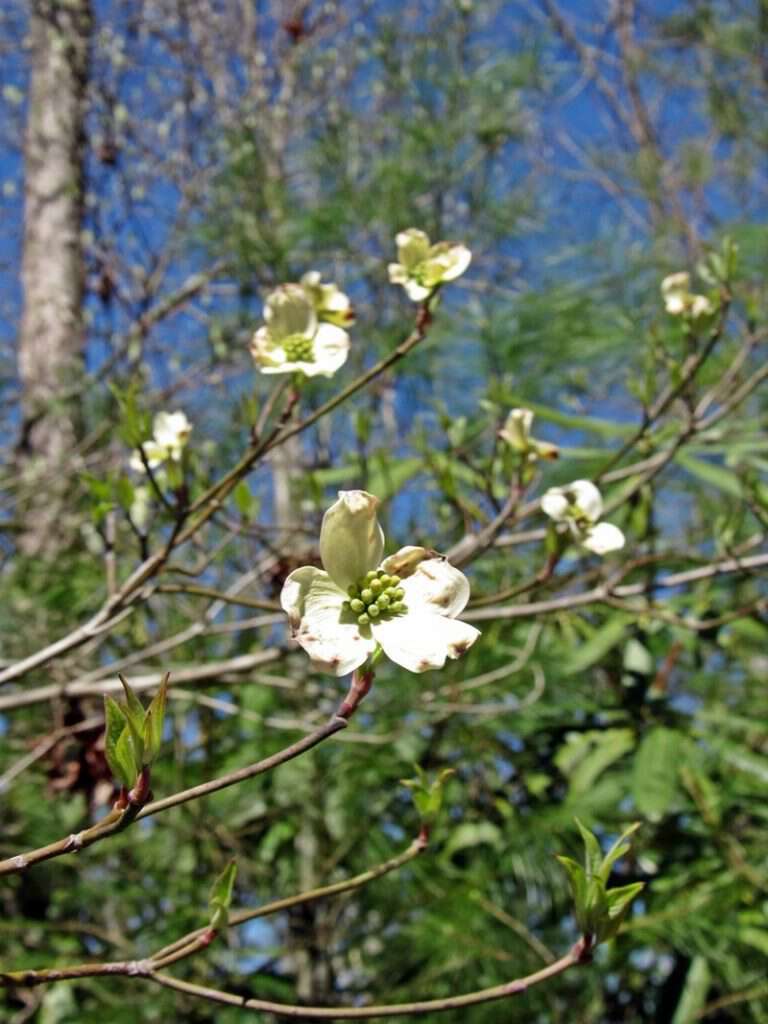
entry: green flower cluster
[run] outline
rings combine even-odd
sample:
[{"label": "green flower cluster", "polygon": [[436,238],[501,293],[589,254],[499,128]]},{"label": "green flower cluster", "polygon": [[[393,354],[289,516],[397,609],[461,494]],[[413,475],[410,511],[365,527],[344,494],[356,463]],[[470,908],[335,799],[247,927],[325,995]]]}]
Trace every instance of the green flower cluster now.
[{"label": "green flower cluster", "polygon": [[287,359],[291,362],[314,362],[314,352],[313,339],[300,334],[296,334],[284,340],[282,344]]},{"label": "green flower cluster", "polygon": [[386,618],[403,612],[407,609],[404,602],[405,590],[400,586],[401,578],[395,574],[390,574],[381,569],[369,571],[357,584],[352,584],[347,591],[350,599],[343,603],[342,609],[356,615],[358,624],[362,626],[368,625],[373,619]]}]

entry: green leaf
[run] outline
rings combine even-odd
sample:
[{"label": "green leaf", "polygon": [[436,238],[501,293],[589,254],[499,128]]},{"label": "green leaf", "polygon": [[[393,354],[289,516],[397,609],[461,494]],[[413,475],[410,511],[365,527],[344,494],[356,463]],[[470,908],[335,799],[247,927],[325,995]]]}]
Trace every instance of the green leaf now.
[{"label": "green leaf", "polygon": [[137,380],[131,382],[124,388],[113,382],[109,384],[110,389],[118,404],[121,414],[119,428],[120,435],[124,442],[131,448],[136,448],[144,440],[150,436],[151,430],[151,419],[148,413],[139,408],[139,396],[142,384]]},{"label": "green leaf", "polygon": [[642,822],[635,822],[626,828],[604,856],[601,867],[600,872],[603,881],[607,883],[609,877],[614,863],[622,856],[626,853],[630,846],[628,840],[637,830],[640,826]]},{"label": "green leaf", "polygon": [[133,503],[135,494],[133,483],[126,477],[119,477],[115,482],[115,494],[117,502],[122,508],[126,510],[130,509]]},{"label": "green leaf", "polygon": [[214,882],[210,893],[209,904],[212,908],[211,927],[217,929],[226,927],[228,920],[228,912],[231,905],[237,871],[237,863],[232,859]]},{"label": "green leaf", "polygon": [[127,721],[118,703],[109,696],[105,696],[105,755],[111,772],[123,786],[130,787],[135,780],[132,762],[125,764],[122,755],[118,755],[118,745],[123,734],[127,732]]},{"label": "green leaf", "polygon": [[569,780],[571,794],[581,794],[591,789],[595,781],[604,770],[633,748],[635,740],[633,731],[625,728],[593,730],[584,733],[570,734],[555,756],[555,763]]},{"label": "green leaf", "polygon": [[233,491],[233,500],[236,507],[241,516],[247,520],[253,520],[257,506],[257,502],[252,493],[246,480],[241,480],[236,486]]},{"label": "green leaf", "polygon": [[671,1024],[690,1024],[699,1019],[699,1012],[705,1007],[710,986],[711,974],[707,959],[703,956],[699,955],[694,957],[686,974],[685,981]]},{"label": "green leaf", "polygon": [[557,860],[567,873],[574,904],[574,913],[579,927],[582,932],[586,930],[588,925],[587,914],[587,877],[583,867],[570,857],[560,855],[556,855]]},{"label": "green leaf", "polygon": [[718,743],[723,760],[731,767],[753,776],[764,783],[768,783],[768,758],[755,754],[744,748],[728,742]]},{"label": "green leaf", "polygon": [[136,757],[136,749],[129,725],[128,722],[122,731],[115,747],[115,759],[119,769],[118,775],[125,786],[129,788],[134,784],[141,767],[141,763]]},{"label": "green leaf", "polygon": [[125,694],[126,700],[124,707],[127,720],[133,723],[137,730],[141,730],[145,714],[143,705],[139,699],[130,687],[126,679],[122,674],[118,674],[121,683]]},{"label": "green leaf", "polygon": [[126,719],[133,746],[137,774],[144,762],[144,737],[145,711],[139,699],[132,690],[123,676],[119,675],[126,697],[126,703],[119,705]]},{"label": "green leaf", "polygon": [[463,849],[483,844],[487,844],[496,849],[502,849],[502,831],[495,825],[489,822],[464,823],[454,829],[445,847],[445,856],[450,858],[454,854]]},{"label": "green leaf", "polygon": [[677,731],[663,727],[655,727],[645,735],[636,754],[633,769],[633,794],[638,811],[647,817],[659,819],[670,810],[679,794],[679,770],[685,759],[685,737]]},{"label": "green leaf", "polygon": [[742,493],[742,485],[737,475],[724,467],[708,460],[696,458],[686,453],[678,453],[675,458],[676,462],[691,475],[730,496],[738,498]]},{"label": "green leaf", "polygon": [[404,779],[400,782],[409,788],[415,805],[424,824],[433,825],[438,817],[442,806],[443,790],[446,780],[455,774],[454,769],[443,769],[431,783],[428,782],[426,773],[417,765],[415,767],[419,777],[415,779]]},{"label": "green leaf", "polygon": [[575,651],[564,667],[564,675],[573,675],[584,671],[598,662],[621,641],[623,637],[630,620],[623,614],[609,619],[607,623],[593,633],[589,640]]},{"label": "green leaf", "polygon": [[585,828],[579,820],[575,819],[584,845],[585,863],[586,871],[588,876],[600,877],[602,861],[602,852],[598,841],[591,831]]},{"label": "green leaf", "polygon": [[403,487],[405,483],[422,470],[422,461],[418,456],[405,459],[393,459],[389,453],[381,452],[375,454],[371,460],[371,465],[367,485],[369,490],[384,500],[395,494]]},{"label": "green leaf", "polygon": [[654,671],[655,665],[654,659],[648,649],[634,637],[630,637],[625,645],[623,656],[623,666],[626,671],[640,675],[652,675]]},{"label": "green leaf", "polygon": [[645,886],[642,881],[606,891],[605,897],[606,903],[606,914],[601,921],[597,930],[598,941],[603,941],[615,937],[627,913],[632,902]]},{"label": "green leaf", "polygon": [[[159,751],[162,742],[164,722],[167,700],[167,693],[170,674],[166,673],[157,692],[150,703],[146,713],[144,732],[144,739],[148,763],[152,762]],[[151,721],[151,726],[147,728],[147,720]]]},{"label": "green leaf", "polygon": [[759,951],[768,958],[768,929],[753,927],[741,927],[738,932],[738,940]]}]

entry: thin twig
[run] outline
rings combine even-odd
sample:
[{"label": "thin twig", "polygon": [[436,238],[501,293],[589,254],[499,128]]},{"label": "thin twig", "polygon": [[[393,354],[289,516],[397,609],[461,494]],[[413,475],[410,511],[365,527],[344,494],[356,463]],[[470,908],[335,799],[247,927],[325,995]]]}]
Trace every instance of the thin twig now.
[{"label": "thin twig", "polygon": [[129,793],[127,806],[116,806],[102,821],[78,834],[69,836],[40,848],[0,861],[0,876],[21,872],[38,863],[80,850],[123,830],[135,820],[159,813],[192,800],[197,799],[264,773],[298,756],[347,726],[347,718],[334,715],[329,721],[293,744],[260,761],[200,785],[181,791],[166,798],[145,804],[147,794],[142,791],[143,800]]}]

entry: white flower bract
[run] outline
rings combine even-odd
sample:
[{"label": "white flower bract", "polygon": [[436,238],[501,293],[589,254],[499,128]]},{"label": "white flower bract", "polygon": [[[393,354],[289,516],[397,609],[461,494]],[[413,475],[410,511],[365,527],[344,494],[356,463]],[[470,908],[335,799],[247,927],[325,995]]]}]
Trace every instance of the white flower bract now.
[{"label": "white flower bract", "polygon": [[323,283],[319,271],[309,271],[301,277],[301,284],[314,307],[318,319],[342,327],[348,326],[354,323],[355,315],[349,297],[337,287],[335,283]]},{"label": "white flower bract", "polygon": [[695,294],[690,291],[690,276],[688,272],[683,271],[670,274],[662,280],[660,288],[665,307],[667,313],[674,316],[685,316],[695,319],[715,312],[715,307],[709,298],[705,295]]},{"label": "white flower bract", "polygon": [[553,521],[566,523],[574,539],[583,547],[598,555],[602,555],[621,549],[626,542],[621,530],[613,524],[599,522],[603,509],[603,502],[599,489],[589,480],[576,480],[564,487],[554,487],[546,491],[541,500],[541,508]]},{"label": "white flower bract", "polygon": [[427,235],[419,229],[411,228],[397,234],[396,239],[398,262],[387,265],[390,283],[402,285],[412,301],[421,301],[429,297],[439,285],[457,278],[465,272],[471,261],[471,251],[463,244],[444,241],[432,245]]},{"label": "white flower bract", "polygon": [[[153,438],[141,444],[150,469],[154,470],[169,460],[177,462],[181,460],[183,451],[192,430],[192,425],[181,410],[172,413],[160,412],[153,419]],[[130,467],[137,472],[145,472],[145,465],[138,451],[131,456]]]},{"label": "white flower bract", "polygon": [[281,591],[281,604],[289,619],[294,637],[317,667],[341,677],[362,665],[379,646],[390,660],[415,673],[443,667],[447,658],[457,659],[473,645],[480,631],[457,619],[469,599],[469,584],[465,576],[442,557],[425,548],[408,546],[382,561],[384,537],[376,515],[378,499],[364,491],[341,491],[336,502],[326,511],[321,528],[320,550],[323,569],[307,565],[290,573]]},{"label": "white flower bract", "polygon": [[557,459],[560,451],[556,445],[533,438],[530,433],[534,416],[532,410],[525,408],[513,408],[509,413],[499,435],[512,449],[527,457],[528,461],[534,461],[539,458],[550,459]]},{"label": "white flower bract", "polygon": [[[313,299],[302,284],[284,284],[267,296],[264,308],[265,325],[256,330],[250,344],[250,352],[262,373],[302,373],[306,376],[332,376],[346,361],[349,349],[349,335],[334,323],[321,321]],[[330,296],[329,301],[341,304],[337,296]],[[336,289],[330,285],[320,286],[318,274],[317,287]]]}]

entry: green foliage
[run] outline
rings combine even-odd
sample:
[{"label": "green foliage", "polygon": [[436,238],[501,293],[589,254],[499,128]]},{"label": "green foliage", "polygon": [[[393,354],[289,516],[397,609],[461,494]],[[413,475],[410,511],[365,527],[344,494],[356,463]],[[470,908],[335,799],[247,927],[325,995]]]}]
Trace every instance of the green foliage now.
[{"label": "green foliage", "polygon": [[105,697],[105,755],[111,771],[124,787],[129,788],[133,785],[142,769],[151,765],[159,752],[162,740],[167,697],[168,679],[167,674],[146,710],[123,676],[119,676],[126,696],[125,702],[119,702],[108,696]]},{"label": "green foliage", "polygon": [[211,914],[210,927],[217,930],[226,928],[228,923],[228,915],[232,900],[237,872],[237,864],[233,859],[215,881],[212,887],[209,899],[209,904],[211,908]]},{"label": "green foliage", "polygon": [[616,861],[630,849],[627,839],[640,827],[640,823],[635,823],[624,830],[604,856],[601,851],[598,839],[577,820],[577,824],[584,846],[584,866],[580,865],[572,859],[561,855],[557,858],[566,871],[574,901],[574,911],[577,924],[582,934],[591,937],[598,944],[614,937],[622,924],[632,902],[645,886],[640,882],[613,888],[608,888],[608,881]]},{"label": "green foliage", "polygon": [[455,774],[454,769],[444,769],[430,782],[426,773],[416,764],[417,777],[413,779],[404,779],[400,782],[410,789],[412,798],[419,814],[422,824],[430,828],[434,826],[439,816],[443,803],[443,790],[447,779]]}]

